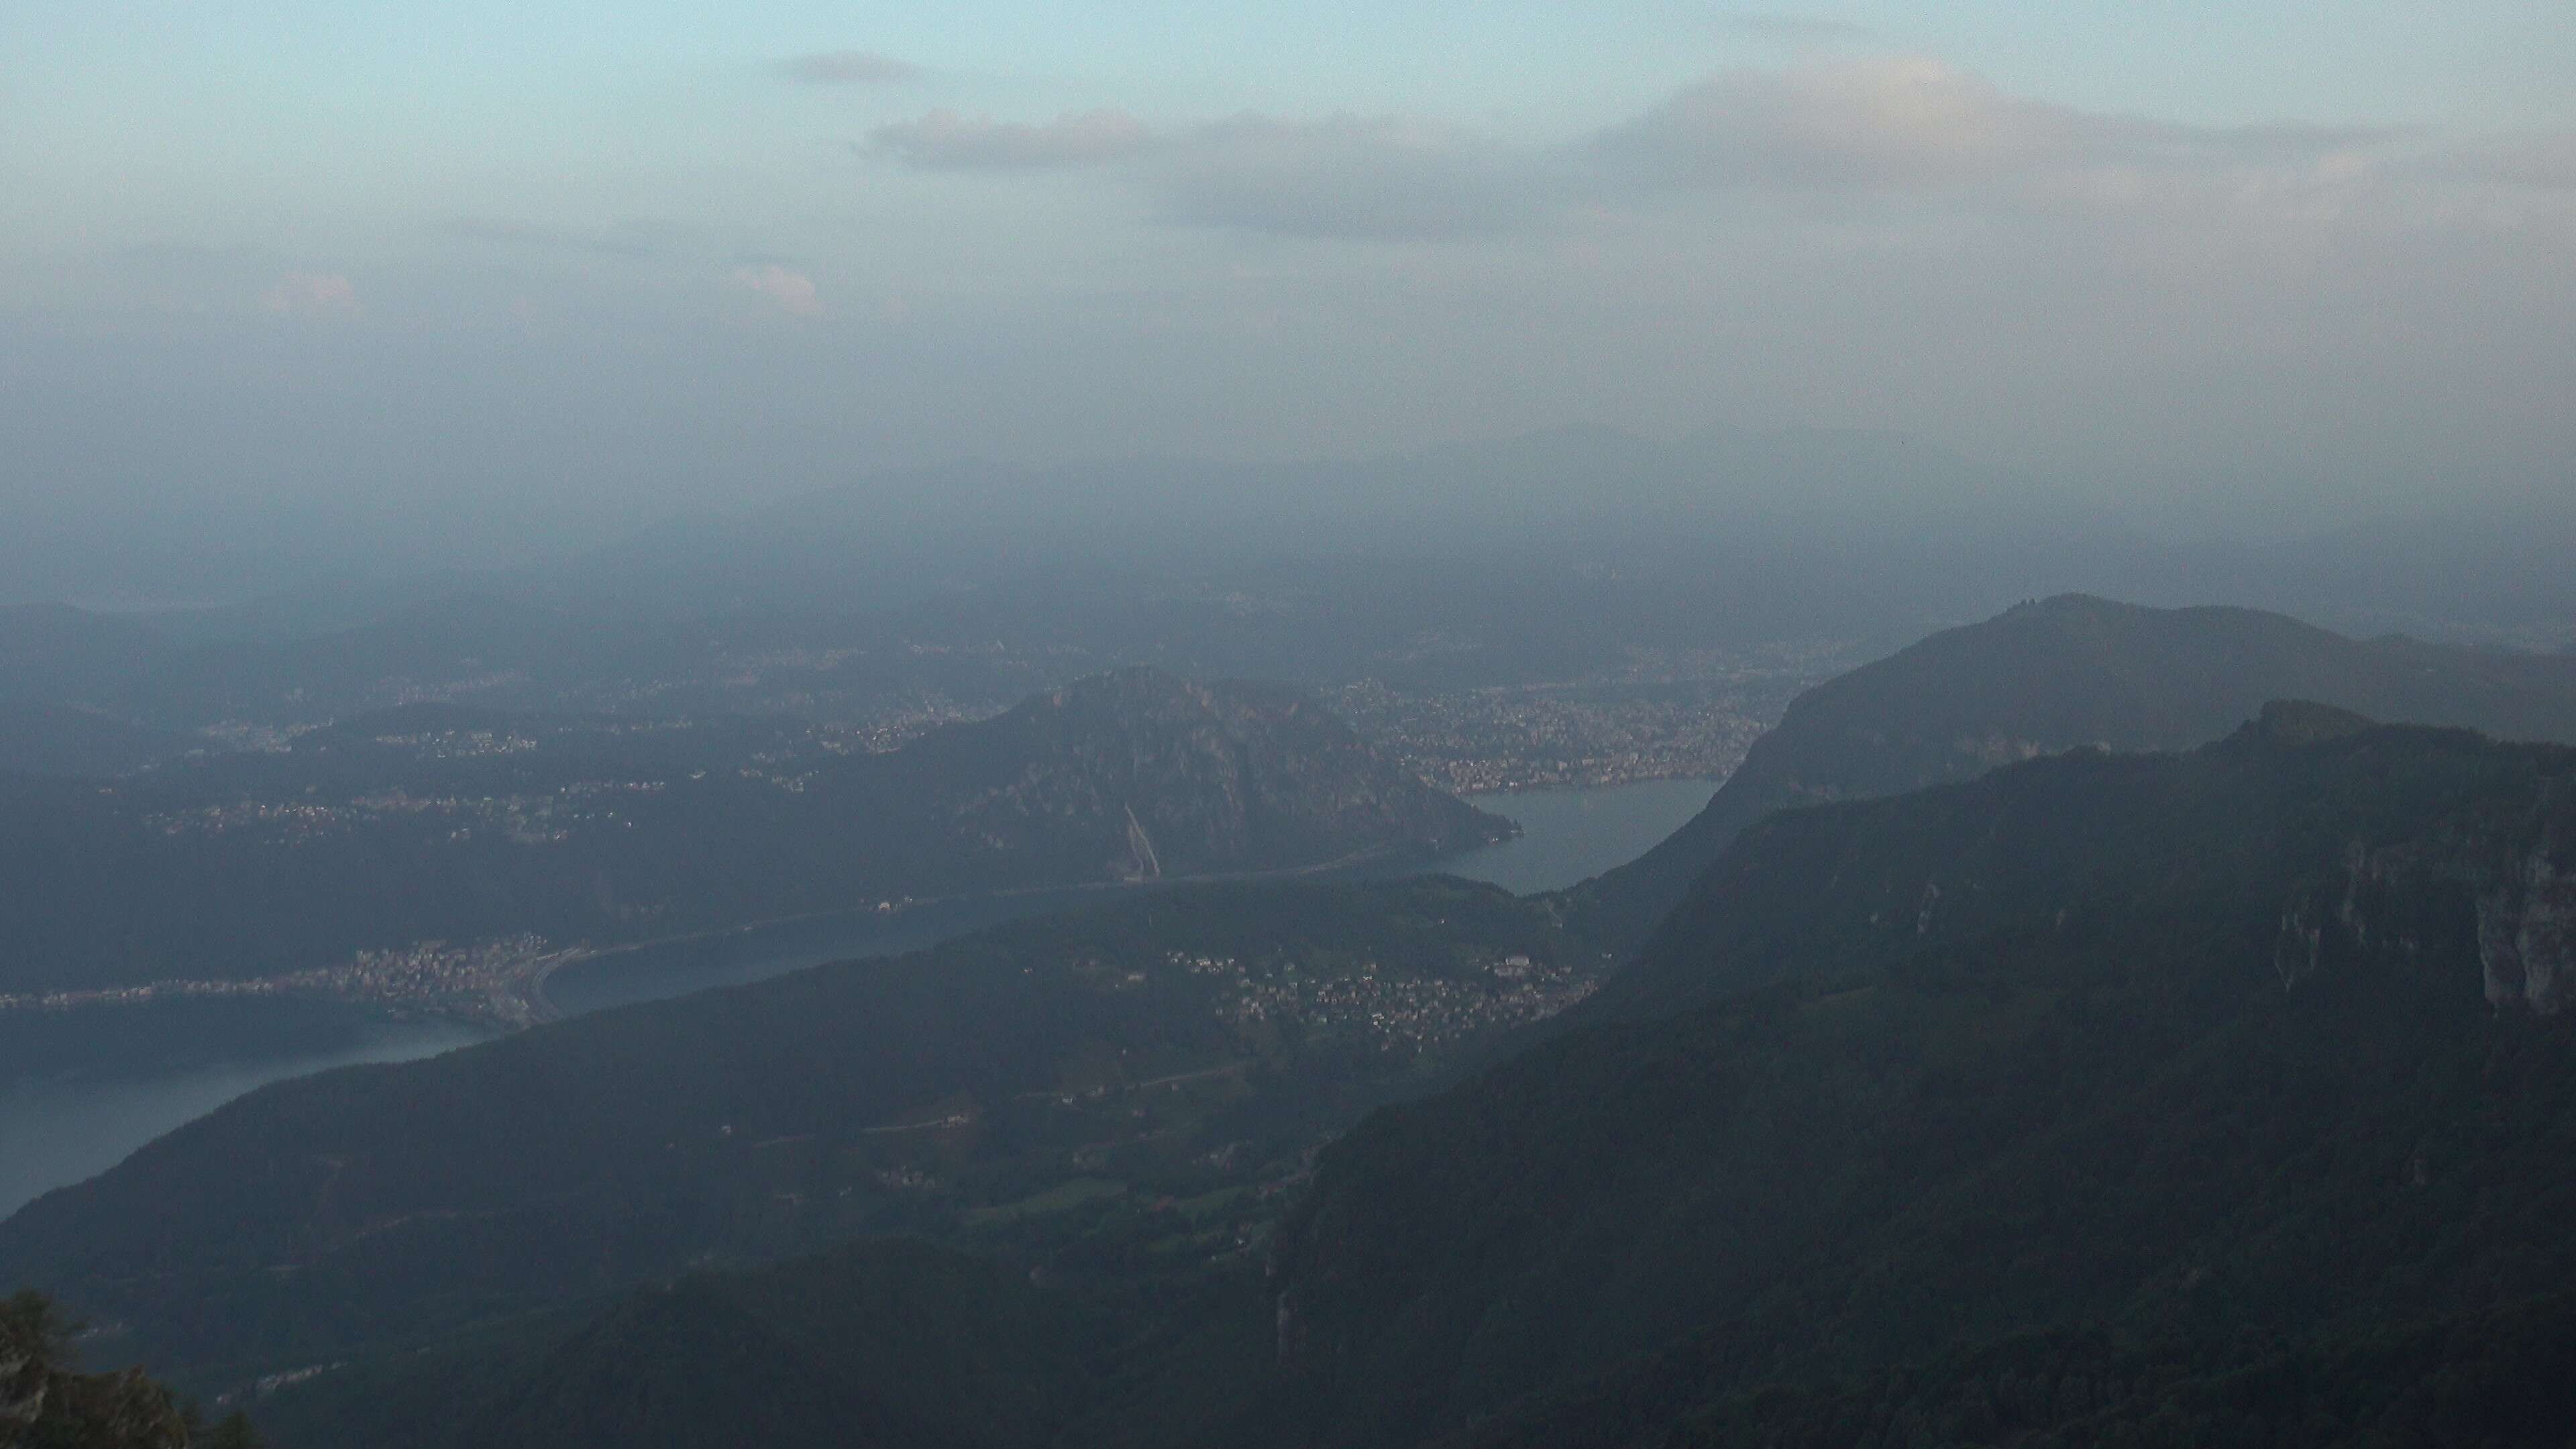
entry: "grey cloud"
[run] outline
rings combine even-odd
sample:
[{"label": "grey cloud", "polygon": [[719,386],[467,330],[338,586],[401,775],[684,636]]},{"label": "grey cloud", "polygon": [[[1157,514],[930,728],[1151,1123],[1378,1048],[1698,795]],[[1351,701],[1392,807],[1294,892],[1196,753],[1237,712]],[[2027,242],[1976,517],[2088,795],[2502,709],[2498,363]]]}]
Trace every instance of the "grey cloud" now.
[{"label": "grey cloud", "polygon": [[2499,139],[2455,150],[2438,158],[2437,166],[2442,172],[2467,180],[2547,191],[2576,191],[2576,131]]},{"label": "grey cloud", "polygon": [[1199,129],[1174,145],[1152,181],[1167,220],[1296,236],[1391,240],[1434,239],[1510,230],[1528,223],[1547,209],[1553,187],[1543,168],[1526,155],[1461,133],[1397,118],[1344,116],[1297,123],[1250,115]]},{"label": "grey cloud", "polygon": [[1296,121],[1255,114],[1188,128],[1155,128],[1121,109],[1067,113],[1048,123],[1007,122],[945,110],[873,131],[865,149],[922,170],[1004,172],[1120,166],[1118,180],[1141,189],[1170,223],[1301,237],[1433,241],[1527,230],[1578,204],[1623,206],[1667,190],[1895,195],[1974,191],[2052,205],[2130,205],[2212,183],[2286,196],[2280,181],[2306,181],[2385,146],[2400,134],[2375,128],[2286,124],[2209,128],[2097,113],[2009,94],[1977,75],[1926,57],[1868,56],[1768,70],[1727,71],[1687,87],[1632,121],[1568,146],[1536,149],[1406,117],[1347,115]]},{"label": "grey cloud", "polygon": [[2179,139],[2196,149],[2241,155],[2303,157],[2329,152],[2385,146],[2403,139],[2409,134],[2400,128],[2287,122],[2212,128],[2160,127],[2156,130]]},{"label": "grey cloud", "polygon": [[1129,176],[1154,198],[1165,221],[1296,236],[1380,239],[1438,238],[1504,230],[1525,223],[1545,209],[1538,167],[1530,157],[1458,131],[1394,117],[1335,116],[1315,121],[1286,121],[1254,114],[1179,130],[1157,130],[1125,111],[1098,108],[1043,123],[1005,122],[943,110],[871,132],[866,149],[922,170],[1007,172],[1074,169],[1134,160]]},{"label": "grey cloud", "polygon": [[918,66],[878,52],[862,50],[844,50],[796,56],[780,63],[778,71],[789,79],[806,84],[832,86],[859,86],[893,84],[917,80],[921,73]]},{"label": "grey cloud", "polygon": [[1732,71],[1694,84],[1636,120],[1602,134],[1591,147],[1597,161],[1631,181],[1721,189],[1903,192],[1954,189],[2015,178],[2116,168],[2218,169],[2233,165],[2297,163],[2386,142],[2393,133],[2373,129],[2292,125],[2202,128],[2090,112],[2008,94],[1976,75],[1926,57],[1883,56],[1779,71]]},{"label": "grey cloud", "polygon": [[1717,187],[1876,189],[1940,186],[1978,180],[2078,153],[2099,140],[2097,123],[2073,110],[2008,97],[1988,83],[1933,60],[1880,58],[1848,64],[1804,67],[1786,72],[1734,71],[1703,80],[1599,139],[1596,149],[1604,162],[1650,179]]},{"label": "grey cloud", "polygon": [[869,147],[918,168],[930,170],[1033,171],[1091,166],[1135,156],[1155,145],[1155,134],[1137,118],[1123,111],[1105,108],[1079,113],[1069,112],[1046,124],[1003,122],[944,109],[933,111],[919,120],[879,127],[869,135]]}]

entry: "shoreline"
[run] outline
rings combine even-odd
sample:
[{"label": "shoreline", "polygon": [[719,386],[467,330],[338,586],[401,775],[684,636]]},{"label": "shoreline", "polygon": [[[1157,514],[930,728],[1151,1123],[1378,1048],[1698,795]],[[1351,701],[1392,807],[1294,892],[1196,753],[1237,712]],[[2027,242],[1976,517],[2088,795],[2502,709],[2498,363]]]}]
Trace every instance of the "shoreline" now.
[{"label": "shoreline", "polygon": [[[120,986],[19,993],[0,997],[0,1014],[48,1016],[216,1000],[288,999],[329,1003],[390,1020],[430,1019],[510,1033],[566,1019],[567,1015],[546,991],[549,981],[562,969],[653,949],[739,937],[799,924],[868,917],[894,922],[916,909],[1024,899],[1052,894],[1109,893],[1174,886],[1299,880],[1404,857],[1403,848],[1387,845],[1301,866],[1177,876],[1047,883],[896,899],[768,917],[736,924],[601,945],[581,941],[516,963],[488,985],[439,996],[382,996],[332,990],[314,979],[325,968],[236,980],[175,979]],[[1520,836],[1516,823],[1513,835],[1424,858],[1429,867]]]},{"label": "shoreline", "polygon": [[[1055,894],[1143,891],[1167,887],[1236,883],[1287,882],[1354,868],[1399,857],[1404,853],[1395,847],[1379,847],[1308,865],[1251,871],[1198,873],[1191,875],[1033,885],[959,893],[808,912],[594,948],[576,947],[557,954],[530,978],[539,999],[526,1001],[532,1024],[564,1019],[560,1008],[542,994],[545,981],[561,968],[664,947],[743,936],[796,924],[870,916],[892,921],[918,908],[1013,900]],[[1517,824],[1512,836],[1427,858],[1426,864],[1436,865],[1520,837]]]},{"label": "shoreline", "polygon": [[[1049,895],[1109,896],[1121,891],[1231,883],[1290,882],[1358,870],[1408,857],[1406,848],[1390,844],[1300,866],[1172,876],[1041,883],[792,912],[728,925],[609,943],[575,942],[503,967],[500,976],[438,995],[381,995],[335,989],[314,979],[326,968],[238,980],[170,980],[123,986],[0,995],[0,1016],[48,1016],[209,1000],[269,998],[324,1002],[388,1020],[433,1020],[507,1033],[567,1019],[570,1015],[548,990],[558,972],[652,950],[739,938],[797,925],[872,918],[892,924],[921,909],[1008,902]],[[1715,789],[1720,782],[1705,776],[1674,775],[1627,779],[1608,785],[1549,783],[1514,786],[1462,797],[1469,801],[1582,794],[1686,783]],[[1422,873],[1439,873],[1448,865],[1528,837],[1524,825],[1513,820],[1511,833],[1437,854],[1414,857]]]}]

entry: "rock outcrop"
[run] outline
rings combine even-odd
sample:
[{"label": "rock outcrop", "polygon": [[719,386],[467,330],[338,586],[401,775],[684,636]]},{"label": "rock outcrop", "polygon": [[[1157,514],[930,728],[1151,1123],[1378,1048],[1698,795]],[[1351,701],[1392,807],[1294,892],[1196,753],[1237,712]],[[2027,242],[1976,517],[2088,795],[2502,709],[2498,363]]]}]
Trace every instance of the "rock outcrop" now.
[{"label": "rock outcrop", "polygon": [[2372,847],[2356,840],[2347,845],[2340,867],[2299,884],[2282,910],[2273,963],[2285,989],[2292,989],[2346,957],[2370,952],[2422,957],[2432,943],[2470,947],[2480,968],[2485,999],[2499,1009],[2516,1008],[2551,1017],[2576,1001],[2576,876],[2564,840],[2576,807],[2563,790],[2547,790],[2526,817],[2510,826],[2481,823],[2450,829],[2437,838]]},{"label": "rock outcrop", "polygon": [[100,1374],[79,1374],[67,1365],[69,1327],[46,1300],[29,1293],[0,1302],[0,1449],[56,1445],[63,1449],[186,1449],[190,1439],[187,1422],[170,1393],[136,1369]]},{"label": "rock outcrop", "polygon": [[2536,848],[2479,893],[2477,904],[2478,939],[2488,1001],[2500,1006],[2519,1003],[2543,1015],[2553,1015],[2576,998],[2576,877],[2546,850]]}]

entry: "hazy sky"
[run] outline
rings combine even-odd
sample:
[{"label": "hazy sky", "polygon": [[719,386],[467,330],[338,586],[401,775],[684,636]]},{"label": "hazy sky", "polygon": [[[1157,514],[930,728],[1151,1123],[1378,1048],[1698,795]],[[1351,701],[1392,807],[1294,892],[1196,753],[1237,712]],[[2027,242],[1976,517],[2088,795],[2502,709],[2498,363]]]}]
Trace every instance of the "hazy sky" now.
[{"label": "hazy sky", "polygon": [[549,508],[604,519],[802,491],[886,464],[957,457],[1343,456],[1578,422],[1672,435],[1709,425],[1896,428],[1993,462],[2153,504],[2310,492],[2328,512],[2444,493],[2567,488],[2576,439],[2576,5],[2564,0],[1864,3],[1764,15],[1662,0],[894,5],[640,0],[13,0],[0,11],[0,503],[23,524],[293,501],[358,516]]}]

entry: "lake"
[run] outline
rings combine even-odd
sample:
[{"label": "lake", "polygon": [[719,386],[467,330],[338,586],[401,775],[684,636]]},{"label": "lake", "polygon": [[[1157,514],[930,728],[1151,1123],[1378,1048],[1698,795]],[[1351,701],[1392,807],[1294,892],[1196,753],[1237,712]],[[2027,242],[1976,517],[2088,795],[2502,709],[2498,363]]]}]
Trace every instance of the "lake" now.
[{"label": "lake", "polygon": [[[421,1058],[484,1039],[490,1034],[446,1020],[400,1021],[323,1002],[185,1002],[122,1010],[100,1009],[14,1022],[0,1043],[42,1032],[42,1039],[7,1057],[12,1076],[0,1089],[0,1218],[48,1190],[103,1172],[152,1139],[270,1082],[340,1066]],[[45,1074],[26,1071],[30,1054],[87,1064]],[[139,1061],[158,1062],[158,1070],[133,1073],[96,1064]]]},{"label": "lake", "polygon": [[[421,1058],[483,1039],[486,1034],[450,1022],[394,1020],[332,1003],[267,1000],[186,1001],[140,1008],[0,1019],[0,1187],[0,1218],[43,1192],[102,1171],[148,1141],[262,1084],[340,1066]],[[915,951],[1004,921],[1114,899],[1113,892],[1074,890],[926,904],[895,914],[856,913],[727,933],[608,954],[556,973],[547,990],[558,1009],[574,1014],[769,977],[823,962]],[[1527,892],[1567,886],[1639,856],[1704,806],[1713,788],[1708,781],[1660,781],[1605,788],[1478,797],[1474,803],[1520,822],[1521,837],[1426,867]]]},{"label": "lake", "polygon": [[1567,887],[1635,859],[1671,835],[1707,804],[1716,786],[1708,780],[1649,781],[1613,787],[1470,797],[1470,802],[1522,824],[1522,836],[1440,864],[1441,871],[1491,882],[1522,894]]},{"label": "lake", "polygon": [[[929,903],[885,916],[862,911],[615,951],[556,972],[547,995],[566,1015],[659,999],[711,986],[744,983],[835,960],[860,959],[922,949],[992,925],[1113,900],[1116,893],[1078,889]],[[1472,803],[1521,823],[1521,837],[1431,864],[1400,867],[1401,875],[1435,871],[1498,884],[1517,893],[1560,889],[1635,858],[1667,837],[1706,804],[1714,786],[1706,780],[1648,782],[1605,788],[1470,797]],[[1385,868],[1362,868],[1362,875],[1386,874]]]}]

